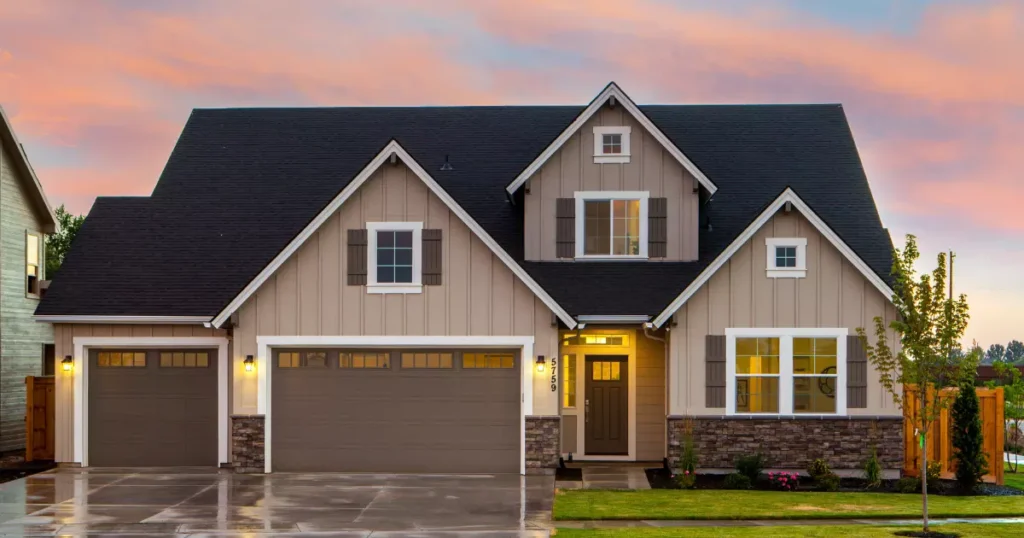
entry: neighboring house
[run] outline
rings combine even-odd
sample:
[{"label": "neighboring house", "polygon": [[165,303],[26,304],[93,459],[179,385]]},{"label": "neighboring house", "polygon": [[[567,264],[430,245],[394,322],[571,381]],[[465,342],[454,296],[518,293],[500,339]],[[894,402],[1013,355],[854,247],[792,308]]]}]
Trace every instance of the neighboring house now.
[{"label": "neighboring house", "polygon": [[53,374],[51,362],[43,359],[48,355],[53,357],[53,328],[47,324],[35,323],[32,316],[45,289],[45,234],[54,233],[57,227],[55,215],[2,107],[0,107],[0,222],[0,452],[21,449],[25,447],[25,376]]},{"label": "neighboring house", "polygon": [[231,465],[243,471],[519,472],[555,467],[560,456],[578,460],[655,461],[679,458],[681,435],[691,427],[705,468],[730,468],[738,455],[763,451],[772,467],[801,468],[818,456],[840,469],[860,469],[874,446],[887,470],[902,466],[902,417],[866,360],[854,330],[895,314],[888,282],[892,244],[880,220],[841,105],[722,106],[637,106],[613,83],[587,106],[231,109],[193,111],[151,197],[98,199],[36,317],[56,325],[58,359],[70,368],[57,377],[57,460],[85,465]]}]

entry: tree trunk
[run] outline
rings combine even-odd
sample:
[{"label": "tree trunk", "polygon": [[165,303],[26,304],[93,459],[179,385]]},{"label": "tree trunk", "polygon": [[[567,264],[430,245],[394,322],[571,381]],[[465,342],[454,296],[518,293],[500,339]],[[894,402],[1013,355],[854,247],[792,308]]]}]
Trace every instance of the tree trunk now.
[{"label": "tree trunk", "polygon": [[930,426],[927,420],[926,410],[927,404],[927,390],[925,390],[921,402],[920,416],[922,441],[921,445],[922,451],[922,463],[921,472],[923,518],[923,531],[929,532],[928,504],[928,487],[927,483],[928,465],[927,451],[928,447],[928,434]]}]

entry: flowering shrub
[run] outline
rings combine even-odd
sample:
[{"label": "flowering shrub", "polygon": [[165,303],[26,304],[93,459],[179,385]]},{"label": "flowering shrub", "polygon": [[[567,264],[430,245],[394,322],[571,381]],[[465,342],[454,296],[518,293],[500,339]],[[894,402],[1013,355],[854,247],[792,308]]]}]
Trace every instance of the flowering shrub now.
[{"label": "flowering shrub", "polygon": [[695,489],[696,473],[685,469],[678,472],[673,476],[675,479],[677,484],[683,489]]},{"label": "flowering shrub", "polygon": [[769,485],[774,489],[784,491],[791,491],[796,489],[799,482],[797,473],[793,472],[788,473],[784,472],[768,472]]}]

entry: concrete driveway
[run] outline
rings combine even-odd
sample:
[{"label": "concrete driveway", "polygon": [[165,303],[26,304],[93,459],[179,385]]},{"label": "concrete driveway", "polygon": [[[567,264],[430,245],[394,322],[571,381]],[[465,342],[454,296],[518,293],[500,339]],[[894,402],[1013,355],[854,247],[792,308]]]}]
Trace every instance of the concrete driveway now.
[{"label": "concrete driveway", "polygon": [[341,537],[441,536],[548,537],[554,477],[506,475],[445,475],[299,474],[243,475],[212,469],[60,469],[0,485],[0,534],[35,535],[74,534],[139,534],[168,536],[249,533],[293,534],[315,532]]}]

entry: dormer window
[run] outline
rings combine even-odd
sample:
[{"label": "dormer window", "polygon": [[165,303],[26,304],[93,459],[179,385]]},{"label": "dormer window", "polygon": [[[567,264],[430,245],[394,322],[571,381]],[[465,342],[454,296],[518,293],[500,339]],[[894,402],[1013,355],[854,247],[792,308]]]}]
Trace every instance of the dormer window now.
[{"label": "dormer window", "polygon": [[806,248],[807,242],[806,238],[766,238],[767,256],[767,277],[772,278],[801,278],[806,277]]},{"label": "dormer window", "polygon": [[648,209],[649,193],[645,191],[587,191],[575,193],[576,211],[576,258],[648,258]]},{"label": "dormer window", "polygon": [[630,142],[631,126],[598,126],[593,128],[594,136],[594,163],[630,163]]}]

